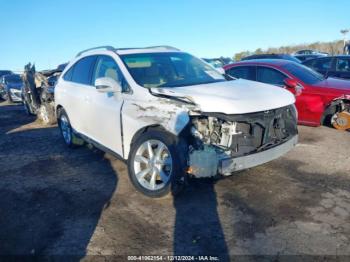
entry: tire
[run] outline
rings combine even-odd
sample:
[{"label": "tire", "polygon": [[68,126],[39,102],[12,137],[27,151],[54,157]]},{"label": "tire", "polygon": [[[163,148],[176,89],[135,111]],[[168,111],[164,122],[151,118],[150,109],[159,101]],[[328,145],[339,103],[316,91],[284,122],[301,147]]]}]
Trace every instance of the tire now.
[{"label": "tire", "polygon": [[35,114],[33,110],[25,99],[23,97],[22,102],[23,100],[23,104],[26,114],[31,116],[35,115]]},{"label": "tire", "polygon": [[47,125],[52,125],[56,123],[57,122],[57,118],[56,118],[54,110],[54,106],[47,103],[43,103],[40,108],[39,111],[39,115],[42,121]]},{"label": "tire", "polygon": [[178,138],[167,132],[159,130],[152,130],[145,133],[142,133],[131,146],[128,161],[128,171],[130,179],[132,183],[138,191],[149,197],[156,198],[163,197],[171,193],[174,195],[179,193],[182,189],[185,182],[185,170],[187,150],[183,143],[180,143]]},{"label": "tire", "polygon": [[75,144],[73,143],[74,135],[73,130],[70,123],[68,116],[63,108],[62,108],[58,110],[57,117],[58,125],[64,142],[67,146],[71,148],[75,147]]}]

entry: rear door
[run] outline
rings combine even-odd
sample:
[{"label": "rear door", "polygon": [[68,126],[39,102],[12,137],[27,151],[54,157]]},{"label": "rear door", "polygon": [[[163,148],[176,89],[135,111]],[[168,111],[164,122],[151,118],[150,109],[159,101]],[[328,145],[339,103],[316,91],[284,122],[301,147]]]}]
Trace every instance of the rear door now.
[{"label": "rear door", "polygon": [[312,68],[318,72],[325,76],[332,76],[332,58],[330,57],[323,57],[325,58],[321,58],[315,59],[312,65]]},{"label": "rear door", "polygon": [[91,101],[89,97],[89,91],[94,88],[91,83],[92,79],[92,71],[94,67],[97,56],[89,56],[81,59],[74,64],[65,74],[62,78],[67,82],[59,88],[62,88],[61,94],[64,99],[60,99],[66,103],[63,105],[67,113],[73,128],[80,133],[85,134],[87,133],[88,129],[86,118],[87,116],[86,112],[89,107],[89,104]]}]

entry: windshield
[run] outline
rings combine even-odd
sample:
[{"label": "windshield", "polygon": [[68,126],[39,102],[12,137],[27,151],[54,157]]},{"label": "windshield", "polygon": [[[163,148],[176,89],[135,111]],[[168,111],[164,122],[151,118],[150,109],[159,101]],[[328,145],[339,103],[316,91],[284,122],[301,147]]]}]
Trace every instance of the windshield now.
[{"label": "windshield", "polygon": [[282,66],[283,68],[287,70],[293,75],[297,78],[304,82],[306,84],[314,84],[323,80],[324,80],[324,77],[320,74],[313,70],[303,65],[294,63],[290,63]]},{"label": "windshield", "polygon": [[21,77],[18,75],[13,75],[15,74],[11,75],[5,76],[5,81],[8,83],[21,83],[22,81]]},{"label": "windshield", "polygon": [[120,55],[123,61],[135,81],[140,85],[147,88],[160,87],[176,87],[194,85],[211,83],[223,81],[226,81],[224,77],[217,71],[209,65],[198,59],[186,53],[174,52],[168,52],[164,53],[146,53],[138,54]]}]

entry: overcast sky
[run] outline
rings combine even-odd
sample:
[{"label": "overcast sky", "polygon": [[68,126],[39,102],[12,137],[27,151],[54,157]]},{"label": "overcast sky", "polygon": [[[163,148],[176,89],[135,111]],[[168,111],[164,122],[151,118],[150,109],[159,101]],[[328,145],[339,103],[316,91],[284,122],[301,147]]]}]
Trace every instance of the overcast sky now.
[{"label": "overcast sky", "polygon": [[55,68],[58,64],[68,61],[79,51],[90,47],[102,45],[112,45],[116,47],[139,47],[165,44],[174,46],[200,57],[232,56],[237,52],[248,50],[319,41],[330,41],[341,39],[340,29],[350,28],[350,1],[342,0],[325,0],[311,1],[293,0],[289,1],[267,0],[262,1],[254,0],[245,1],[221,0],[109,0],[88,1],[84,0],[61,0],[57,1],[37,0],[12,0],[10,1],[1,1],[0,30],[0,69],[22,70],[26,62],[35,62],[38,69]]}]

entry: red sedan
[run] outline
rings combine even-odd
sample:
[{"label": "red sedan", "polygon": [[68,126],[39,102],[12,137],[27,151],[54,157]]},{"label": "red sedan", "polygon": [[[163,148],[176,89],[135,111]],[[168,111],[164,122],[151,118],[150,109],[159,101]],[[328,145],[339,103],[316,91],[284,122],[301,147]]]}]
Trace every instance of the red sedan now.
[{"label": "red sedan", "polygon": [[285,60],[270,59],[272,60],[257,60],[243,61],[224,66],[226,74],[236,78],[241,78],[276,85],[289,90],[295,94],[296,98],[296,105],[298,112],[298,122],[305,125],[318,126],[322,124],[331,124],[336,128],[342,130],[350,129],[350,81],[333,78],[325,78],[320,74],[300,64]]}]

